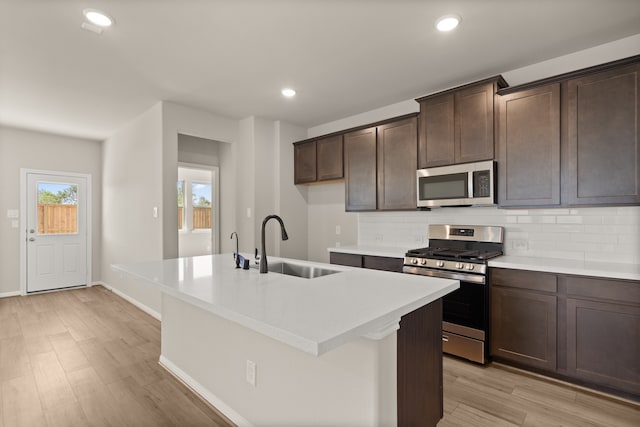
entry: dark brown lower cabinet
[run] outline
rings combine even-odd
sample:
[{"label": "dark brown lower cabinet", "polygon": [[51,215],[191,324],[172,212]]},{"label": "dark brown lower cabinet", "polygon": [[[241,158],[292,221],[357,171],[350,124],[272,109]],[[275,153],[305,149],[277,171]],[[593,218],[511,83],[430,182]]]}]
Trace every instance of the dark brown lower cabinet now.
[{"label": "dark brown lower cabinet", "polygon": [[575,378],[640,395],[640,307],[586,300],[567,299],[567,373]]},{"label": "dark brown lower cabinet", "polygon": [[533,370],[640,401],[640,281],[601,278],[520,270],[499,269],[491,268],[490,272],[491,294],[491,333],[490,342],[491,356],[497,360]]},{"label": "dark brown lower cabinet", "polygon": [[333,264],[357,267],[379,270],[397,272],[402,272],[403,262],[403,258],[386,257],[334,252],[330,252],[330,263]]},{"label": "dark brown lower cabinet", "polygon": [[496,356],[522,364],[546,370],[556,370],[556,365],[557,297],[553,295],[548,295],[528,290],[496,287],[491,290],[492,320],[492,326],[491,353]]}]

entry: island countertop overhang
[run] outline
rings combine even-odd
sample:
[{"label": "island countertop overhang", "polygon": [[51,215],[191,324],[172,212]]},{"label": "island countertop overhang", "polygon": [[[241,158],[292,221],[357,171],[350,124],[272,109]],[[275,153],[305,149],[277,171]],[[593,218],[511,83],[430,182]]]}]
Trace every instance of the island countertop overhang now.
[{"label": "island countertop overhang", "polygon": [[268,258],[273,263],[281,261],[336,270],[338,273],[312,279],[307,279],[276,273],[260,274],[257,269],[244,270],[235,268],[232,253],[129,264],[115,264],[112,268],[157,288],[163,292],[214,314],[311,354],[318,356],[358,337],[381,338],[397,329],[401,316],[434,301],[458,288],[459,281],[363,269],[275,257]]}]

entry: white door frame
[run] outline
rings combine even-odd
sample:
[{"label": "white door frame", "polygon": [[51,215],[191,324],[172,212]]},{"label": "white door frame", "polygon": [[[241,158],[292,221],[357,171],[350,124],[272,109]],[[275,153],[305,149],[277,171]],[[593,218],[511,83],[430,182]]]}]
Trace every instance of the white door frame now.
[{"label": "white door frame", "polygon": [[90,174],[32,169],[21,168],[20,171],[20,269],[20,295],[27,295],[27,246],[26,244],[28,235],[27,216],[27,174],[43,174],[64,177],[77,177],[86,179],[87,186],[86,205],[87,213],[86,217],[87,237],[87,269],[86,282],[88,287],[92,285],[92,224],[91,220],[92,216],[92,183]]},{"label": "white door frame", "polygon": [[[211,253],[216,254],[220,252],[220,238],[221,240],[220,225],[220,175],[219,166],[201,164],[185,162],[178,162],[178,167],[205,170],[210,171],[212,175],[212,199],[216,202],[213,207],[214,220],[212,222],[212,230],[211,237],[212,249]],[[217,234],[213,230],[217,230]],[[179,252],[179,245],[178,247],[178,254]]]}]

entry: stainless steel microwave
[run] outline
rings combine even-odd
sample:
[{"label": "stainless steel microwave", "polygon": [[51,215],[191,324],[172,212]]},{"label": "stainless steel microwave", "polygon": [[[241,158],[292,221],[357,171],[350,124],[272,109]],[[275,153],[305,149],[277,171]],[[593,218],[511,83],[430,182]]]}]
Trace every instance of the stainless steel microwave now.
[{"label": "stainless steel microwave", "polygon": [[417,169],[417,207],[425,207],[459,206],[478,205],[495,205],[495,161],[487,161],[421,169]]}]

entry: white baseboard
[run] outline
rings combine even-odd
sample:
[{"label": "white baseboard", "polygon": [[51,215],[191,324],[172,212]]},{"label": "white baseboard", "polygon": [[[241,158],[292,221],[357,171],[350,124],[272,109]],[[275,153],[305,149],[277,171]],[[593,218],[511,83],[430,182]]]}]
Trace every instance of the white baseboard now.
[{"label": "white baseboard", "polygon": [[183,371],[161,354],[159,361],[160,365],[177,378],[225,416],[239,427],[254,427],[251,423],[226,404],[206,388]]},{"label": "white baseboard", "polygon": [[93,285],[100,285],[104,287],[137,307],[146,313],[158,320],[161,321],[161,314],[137,300],[117,289],[111,286],[106,283],[97,281],[91,284]]},{"label": "white baseboard", "polygon": [[14,292],[10,292],[0,293],[0,298],[11,297],[15,296],[19,296],[22,294],[18,291],[12,291]]}]

